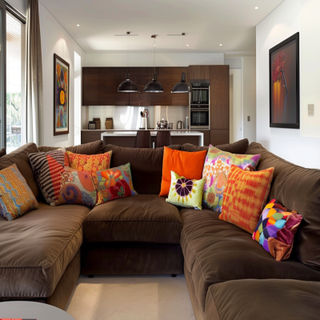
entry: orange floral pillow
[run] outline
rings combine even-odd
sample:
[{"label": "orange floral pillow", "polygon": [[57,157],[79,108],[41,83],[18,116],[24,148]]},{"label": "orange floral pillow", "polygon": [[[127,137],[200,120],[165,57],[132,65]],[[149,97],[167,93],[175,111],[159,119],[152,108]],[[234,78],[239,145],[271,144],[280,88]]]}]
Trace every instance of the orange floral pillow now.
[{"label": "orange floral pillow", "polygon": [[265,170],[257,171],[245,171],[234,165],[232,165],[228,178],[227,185],[224,193],[222,207],[222,213],[220,214],[219,219],[229,222],[251,233],[254,231],[260,217],[261,212],[265,204],[270,191],[270,187],[273,177],[274,167]]},{"label": "orange floral pillow", "polygon": [[97,180],[96,172],[111,168],[110,167],[112,151],[107,152],[103,154],[90,155],[78,154],[67,151],[67,153],[69,161],[69,165],[70,167],[79,171],[87,171],[91,174],[93,179],[95,183],[97,182],[96,178]]}]

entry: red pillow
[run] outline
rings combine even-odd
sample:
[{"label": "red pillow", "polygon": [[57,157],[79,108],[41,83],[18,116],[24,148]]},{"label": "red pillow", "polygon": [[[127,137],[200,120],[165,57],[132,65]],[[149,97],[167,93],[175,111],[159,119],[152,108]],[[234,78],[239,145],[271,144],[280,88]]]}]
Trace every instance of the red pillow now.
[{"label": "red pillow", "polygon": [[198,180],[202,178],[202,174],[203,168],[204,163],[207,152],[207,150],[196,152],[189,152],[177,150],[173,150],[167,147],[164,147],[164,151],[162,171],[162,178],[160,196],[168,196],[170,187],[171,175],[171,171],[173,171],[179,175],[184,177],[187,179],[194,179]]}]

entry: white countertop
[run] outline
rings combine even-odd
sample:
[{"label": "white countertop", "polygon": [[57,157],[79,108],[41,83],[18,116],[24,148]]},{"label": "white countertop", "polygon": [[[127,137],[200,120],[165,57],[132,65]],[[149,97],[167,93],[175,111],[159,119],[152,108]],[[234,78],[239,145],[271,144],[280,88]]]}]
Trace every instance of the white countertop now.
[{"label": "white countertop", "polygon": [[[199,146],[203,146],[204,144],[204,140],[203,133],[198,131],[188,131],[184,130],[180,131],[174,130],[176,131],[170,130],[171,137],[172,136],[196,136],[200,137]],[[102,141],[104,136],[110,137],[115,136],[124,136],[122,137],[129,136],[135,136],[137,132],[137,130],[133,130],[131,131],[115,131],[105,132],[101,133],[101,139]],[[164,130],[147,130],[150,131],[151,136],[155,136],[157,135],[157,131],[166,131]]]}]

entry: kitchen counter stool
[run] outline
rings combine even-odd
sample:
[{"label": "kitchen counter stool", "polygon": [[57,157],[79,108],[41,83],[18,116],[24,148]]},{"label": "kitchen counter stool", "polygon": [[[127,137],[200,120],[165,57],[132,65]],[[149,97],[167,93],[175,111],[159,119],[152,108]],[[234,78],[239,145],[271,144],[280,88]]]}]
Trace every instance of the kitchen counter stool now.
[{"label": "kitchen counter stool", "polygon": [[135,148],[151,148],[151,135],[149,130],[138,130],[136,136],[135,144]]},{"label": "kitchen counter stool", "polygon": [[159,131],[157,132],[156,141],[156,148],[159,147],[167,146],[172,144],[171,134],[170,131]]}]

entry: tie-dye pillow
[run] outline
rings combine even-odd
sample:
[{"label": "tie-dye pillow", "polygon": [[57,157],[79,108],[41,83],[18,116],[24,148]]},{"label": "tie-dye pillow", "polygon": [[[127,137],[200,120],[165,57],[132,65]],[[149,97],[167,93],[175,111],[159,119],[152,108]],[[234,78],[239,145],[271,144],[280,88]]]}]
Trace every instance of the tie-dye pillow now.
[{"label": "tie-dye pillow", "polygon": [[97,190],[97,205],[119,198],[124,197],[136,195],[138,194],[134,189],[131,176],[130,163],[117,167],[101,171],[96,172],[97,180],[96,186]]},{"label": "tie-dye pillow", "polygon": [[220,213],[223,200],[223,196],[226,186],[230,169],[232,164],[235,165],[244,170],[254,170],[257,165],[261,155],[246,155],[234,154],[221,150],[210,145],[208,151],[203,169],[202,178],[206,178],[203,194],[203,202],[204,206]]}]

